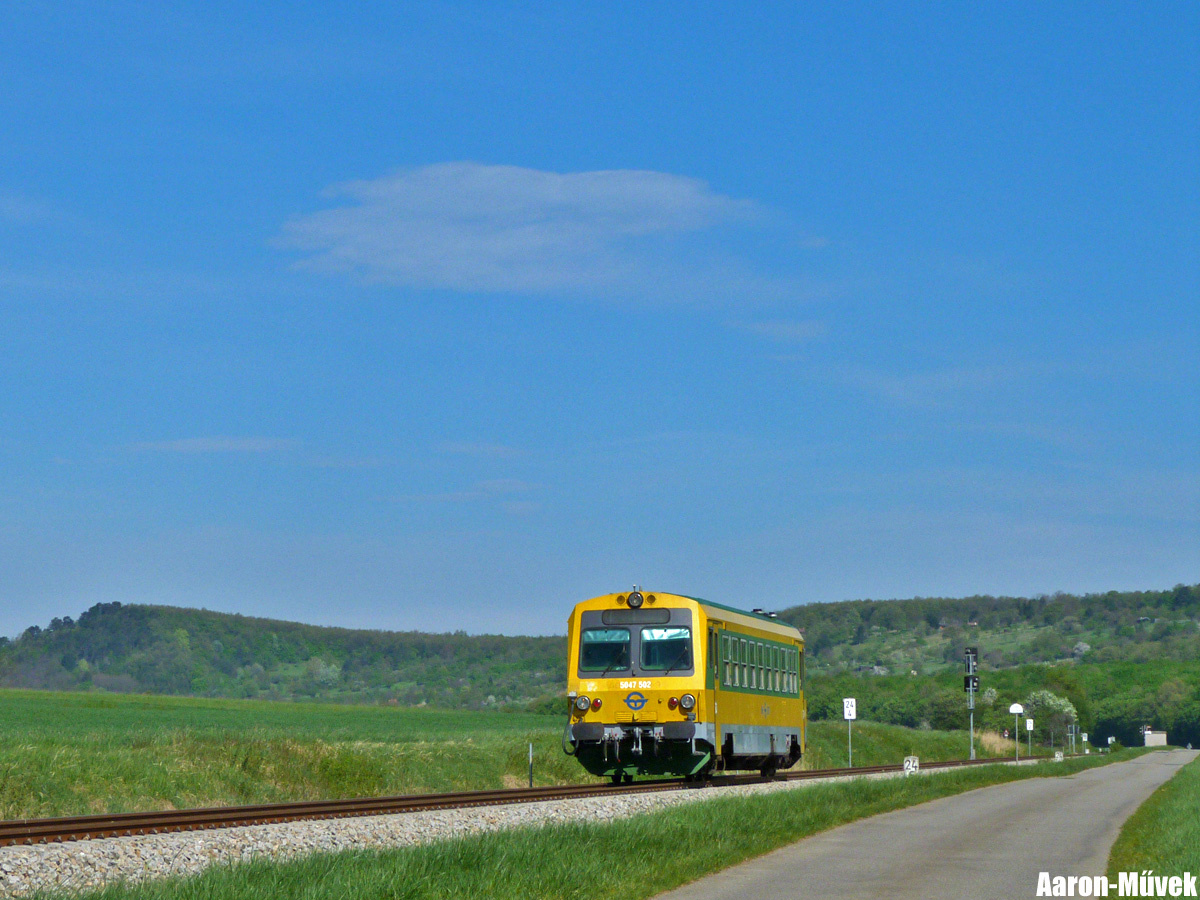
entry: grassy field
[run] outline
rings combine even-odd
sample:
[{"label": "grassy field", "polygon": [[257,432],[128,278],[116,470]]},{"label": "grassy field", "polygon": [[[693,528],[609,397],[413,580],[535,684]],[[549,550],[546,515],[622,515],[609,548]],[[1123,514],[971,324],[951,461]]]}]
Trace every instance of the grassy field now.
[{"label": "grassy field", "polygon": [[[859,721],[855,721],[853,729],[853,759],[856,766],[863,766],[902,762],[905,756],[915,755],[923,760],[936,761],[969,758],[969,739],[966,731],[940,731],[916,729]],[[810,722],[808,733],[808,753],[803,768],[824,768],[843,767],[848,764],[847,730],[845,722]],[[1007,756],[1012,755],[1012,744],[991,733],[985,738],[976,732],[976,753],[978,757]]]},{"label": "grassy field", "polygon": [[1118,872],[1154,869],[1155,875],[1181,875],[1185,872],[1200,873],[1200,758],[1186,766],[1157,790],[1125,823],[1109,857],[1108,873],[1113,885],[1117,884]]},{"label": "grassy field", "polygon": [[724,798],[605,823],[559,825],[486,834],[399,850],[318,855],[284,863],[264,862],[214,868],[194,878],[155,882],[135,887],[118,886],[85,895],[90,900],[248,900],[283,897],[305,900],[376,898],[562,898],[645,898],[839,824],[987,785],[1047,775],[1062,775],[1135,756],[1138,751],[1123,751],[1108,757],[1093,757],[1027,767],[990,766],[913,778],[816,785],[799,792],[784,792],[758,797]]},{"label": "grassy field", "polygon": [[535,743],[537,783],[561,783],[582,778],[578,766],[562,753],[559,742],[561,720],[555,717],[510,713],[475,713],[459,711],[97,694],[1,691],[0,708],[0,818],[44,816],[495,787],[522,782],[526,776],[528,742]]},{"label": "grassy field", "polygon": [[[516,786],[526,782],[528,742],[535,746],[535,784],[584,782],[588,777],[561,749],[562,717],[530,714],[164,697],[68,692],[0,691],[0,818],[32,817]],[[967,756],[966,733],[925,731],[860,722],[854,728],[856,765],[897,763],[911,753],[930,761]],[[812,723],[807,768],[846,765],[844,723]]]}]

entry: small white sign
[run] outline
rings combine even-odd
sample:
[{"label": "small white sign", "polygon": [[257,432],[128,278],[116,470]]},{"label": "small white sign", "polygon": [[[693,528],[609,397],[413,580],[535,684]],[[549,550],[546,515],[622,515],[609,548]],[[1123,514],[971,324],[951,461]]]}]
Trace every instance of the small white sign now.
[{"label": "small white sign", "polygon": [[1028,718],[1025,720],[1026,724],[1026,729],[1028,732],[1032,732],[1034,727],[1033,719]]},{"label": "small white sign", "polygon": [[1062,751],[1055,751],[1055,755],[1054,760],[1057,762],[1062,762],[1064,758],[1064,755]]},{"label": "small white sign", "polygon": [[1088,740],[1088,734],[1086,733],[1082,733],[1081,737],[1083,742],[1086,743]]},{"label": "small white sign", "polygon": [[919,758],[916,756],[906,756],[903,765],[905,775],[908,776],[917,773],[919,770]]},{"label": "small white sign", "polygon": [[844,720],[856,720],[856,698],[844,698],[843,702],[844,706]]},{"label": "small white sign", "polygon": [[1107,742],[1110,746],[1114,743],[1115,739],[1115,738],[1111,736],[1107,738]]}]

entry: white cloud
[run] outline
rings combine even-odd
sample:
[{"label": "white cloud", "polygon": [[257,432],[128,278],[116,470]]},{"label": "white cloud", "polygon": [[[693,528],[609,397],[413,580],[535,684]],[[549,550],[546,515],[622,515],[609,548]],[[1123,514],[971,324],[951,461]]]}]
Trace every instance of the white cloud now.
[{"label": "white cloud", "polygon": [[52,205],[40,200],[11,194],[0,194],[0,222],[18,225],[32,225],[56,222],[64,218],[63,213]]},{"label": "white cloud", "polygon": [[510,446],[497,444],[459,441],[441,442],[436,448],[443,453],[461,455],[497,458],[514,458],[526,455],[524,450]]},{"label": "white cloud", "polygon": [[764,320],[734,323],[734,327],[771,340],[786,343],[805,343],[825,336],[828,330],[824,322],[813,320]]},{"label": "white cloud", "polygon": [[130,445],[131,450],[189,454],[240,453],[264,453],[291,448],[294,442],[280,439],[263,437],[244,437],[212,436],[153,442],[143,442]]},{"label": "white cloud", "polygon": [[[451,492],[408,495],[397,498],[402,502],[454,503],[501,499],[516,494],[524,494],[539,490],[539,485],[515,479],[493,479],[477,482],[470,488]],[[522,506],[531,504],[531,501],[509,501],[506,506]]]},{"label": "white cloud", "polygon": [[921,373],[893,374],[871,369],[855,368],[841,370],[840,375],[846,382],[903,406],[926,408],[943,407],[965,397],[976,398],[986,392],[1000,389],[1011,384],[1065,373],[1067,369],[1061,365],[1015,363],[944,369]]},{"label": "white cloud", "polygon": [[407,169],[373,180],[352,181],[329,189],[327,196],[348,200],[342,205],[295,218],[284,226],[281,245],[306,252],[300,266],[355,273],[371,280],[417,287],[487,292],[598,292],[633,287],[662,288],[688,271],[703,276],[738,268],[737,264],[718,263],[687,241],[721,225],[748,222],[758,211],[756,204],[715,193],[704,181],[661,172],[618,170],[563,174],[516,167],[457,162]]}]

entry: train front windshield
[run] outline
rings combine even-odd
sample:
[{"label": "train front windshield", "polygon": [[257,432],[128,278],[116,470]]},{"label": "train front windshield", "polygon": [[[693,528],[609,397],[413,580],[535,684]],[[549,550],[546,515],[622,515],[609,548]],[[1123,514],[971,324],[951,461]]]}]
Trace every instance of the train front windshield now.
[{"label": "train front windshield", "polygon": [[647,627],[641,629],[640,640],[640,665],[643,670],[664,672],[691,669],[691,636],[690,629],[686,627]]},{"label": "train front windshield", "polygon": [[588,628],[581,632],[580,672],[607,672],[628,669],[630,658],[630,631],[625,628]]}]

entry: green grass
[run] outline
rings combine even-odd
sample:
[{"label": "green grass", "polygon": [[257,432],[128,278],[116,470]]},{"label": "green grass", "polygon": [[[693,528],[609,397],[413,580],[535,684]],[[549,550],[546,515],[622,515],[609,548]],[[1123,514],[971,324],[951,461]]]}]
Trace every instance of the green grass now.
[{"label": "green grass", "polygon": [[[560,747],[564,717],[528,714],[126,695],[3,690],[0,701],[0,818],[36,817],[504,787],[527,783],[527,744],[534,743],[536,784],[580,783],[591,779]],[[863,722],[855,724],[855,764],[898,763],[911,752],[929,761],[966,757],[966,733],[922,731]],[[811,724],[808,768],[846,765],[845,724],[824,722]]]},{"label": "green grass", "polygon": [[1153,869],[1156,875],[1181,875],[1185,872],[1200,873],[1200,757],[1184,767],[1153,793],[1149,799],[1126,821],[1110,854],[1108,868],[1109,878],[1115,886],[1119,872]]},{"label": "green grass", "polygon": [[1123,751],[1108,757],[1092,757],[1025,767],[989,766],[912,778],[816,785],[801,790],[754,797],[729,797],[674,808],[607,823],[576,823],[490,833],[403,849],[316,855],[289,862],[260,862],[211,868],[199,876],[129,886],[119,885],[84,895],[89,900],[221,900],[287,897],[296,900],[391,898],[571,898],[635,900],[648,897],[818,832],[861,818],[988,785],[1047,775],[1062,775],[1136,756],[1139,751]]},{"label": "green grass", "polygon": [[[923,760],[936,761],[969,758],[969,741],[966,731],[941,731],[914,729],[899,726],[857,721],[853,725],[853,761],[856,766],[864,766],[901,763],[906,755],[915,755]],[[845,722],[818,721],[808,724],[808,753],[803,768],[828,768],[848,766],[847,728]],[[977,732],[976,739],[976,751],[979,756],[991,755],[983,752]]]},{"label": "green grass", "polygon": [[535,744],[535,781],[542,784],[585,781],[585,773],[560,750],[561,718],[526,714],[140,696],[0,690],[0,819],[386,794],[492,788],[525,782],[528,742]]}]

